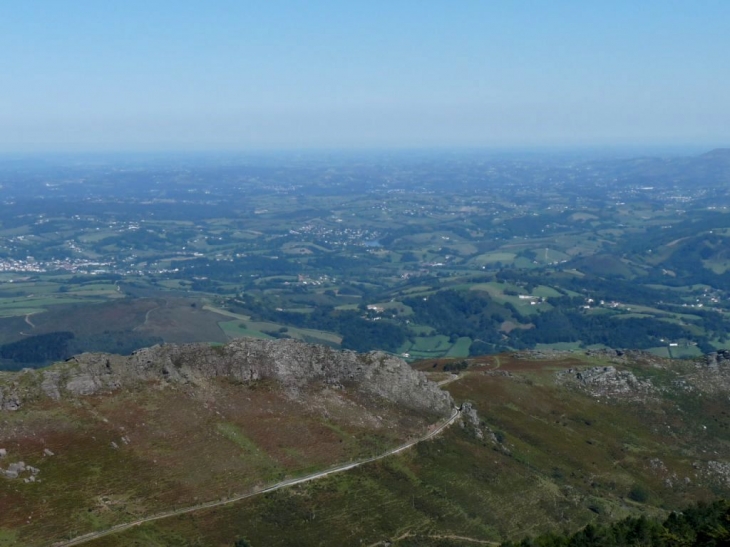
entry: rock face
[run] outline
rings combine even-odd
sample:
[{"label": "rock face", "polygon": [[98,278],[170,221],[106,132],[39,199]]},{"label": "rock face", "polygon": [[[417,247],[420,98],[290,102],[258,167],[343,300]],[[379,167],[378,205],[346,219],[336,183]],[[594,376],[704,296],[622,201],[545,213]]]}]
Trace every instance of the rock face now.
[{"label": "rock face", "polygon": [[[160,345],[140,350],[128,357],[93,353],[82,354],[48,369],[23,373],[35,375],[36,395],[57,399],[67,396],[83,396],[154,380],[179,384],[200,383],[208,379],[224,377],[244,384],[266,379],[276,380],[292,394],[312,383],[333,387],[350,387],[404,406],[445,416],[449,414],[453,405],[450,395],[428,380],[423,373],[415,371],[402,360],[381,352],[359,354],[349,351],[339,351],[323,346],[311,345],[292,340],[263,340],[240,338],[218,348],[202,344],[174,345]],[[20,397],[8,395],[3,389],[3,382],[0,378],[0,408],[9,409],[20,407]]]}]

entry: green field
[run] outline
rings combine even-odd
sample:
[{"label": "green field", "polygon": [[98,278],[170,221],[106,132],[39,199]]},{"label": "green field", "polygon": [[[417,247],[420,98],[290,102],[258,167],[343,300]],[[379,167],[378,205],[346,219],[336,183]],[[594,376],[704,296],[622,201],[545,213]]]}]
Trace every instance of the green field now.
[{"label": "green field", "polygon": [[465,337],[460,337],[452,346],[448,351],[446,355],[448,357],[467,357],[469,354],[469,349],[472,342],[471,338]]}]

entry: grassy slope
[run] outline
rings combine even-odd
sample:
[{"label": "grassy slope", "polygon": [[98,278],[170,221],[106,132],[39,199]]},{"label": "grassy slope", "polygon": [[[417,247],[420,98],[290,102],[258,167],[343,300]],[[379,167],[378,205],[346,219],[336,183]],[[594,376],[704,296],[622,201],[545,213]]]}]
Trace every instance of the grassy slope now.
[{"label": "grassy slope", "polygon": [[[265,382],[246,386],[221,380],[192,387],[150,385],[109,395],[67,399],[58,404],[47,400],[25,406],[21,411],[0,413],[0,446],[9,452],[2,465],[21,460],[40,469],[38,484],[0,478],[0,539],[15,531],[18,545],[41,545],[169,509],[247,492],[255,487],[380,452],[425,429],[428,420],[343,390],[328,390],[302,394],[296,401],[275,384]],[[54,455],[44,455],[44,448],[52,451]]]},{"label": "grassy slope", "polygon": [[[707,462],[728,453],[728,419],[722,395],[687,395],[674,391],[646,403],[617,400],[610,402],[554,383],[554,371],[570,367],[605,364],[596,358],[574,357],[537,361],[501,356],[478,361],[462,379],[446,386],[458,400],[474,401],[484,422],[502,439],[502,444],[477,439],[469,430],[454,426],[438,439],[421,444],[404,454],[336,476],[222,508],[163,521],[93,542],[96,547],[139,545],[232,545],[236,537],[246,537],[254,546],[375,545],[386,539],[399,546],[475,545],[455,536],[494,541],[549,530],[575,530],[590,522],[636,514],[656,515],[691,502],[728,494],[728,485],[703,474]],[[672,370],[637,364],[635,374],[666,386],[692,369]],[[629,500],[628,493],[638,483],[650,494],[645,504]],[[439,371],[443,362],[421,364],[423,369]]]}]

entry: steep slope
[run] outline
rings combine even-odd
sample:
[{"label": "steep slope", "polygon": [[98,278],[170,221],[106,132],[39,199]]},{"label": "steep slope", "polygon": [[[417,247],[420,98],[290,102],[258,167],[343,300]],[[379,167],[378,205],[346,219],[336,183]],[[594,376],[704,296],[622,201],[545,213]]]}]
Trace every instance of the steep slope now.
[{"label": "steep slope", "polygon": [[43,545],[159,512],[240,494],[277,481],[352,460],[372,456],[425,432],[430,424],[451,413],[452,397],[400,360],[379,352],[363,355],[289,341],[241,340],[222,347],[199,345],[151,347],[127,357],[103,354],[84,354],[46,369],[0,374],[0,545]]},{"label": "steep slope", "polygon": [[[443,370],[449,360],[421,362],[414,366],[449,391],[462,407],[461,423],[405,452],[336,475],[226,505],[155,521],[85,543],[91,546],[230,546],[243,537],[253,546],[323,545],[468,546],[552,530],[576,530],[590,522],[608,522],[629,515],[661,516],[695,501],[730,497],[730,351],[695,360],[665,360],[644,352],[583,351],[579,352],[528,352],[470,359],[458,376]],[[227,348],[155,347],[127,359],[89,354],[47,370],[6,377],[4,389],[20,401],[19,409],[0,413],[2,448],[6,449],[0,468],[17,472],[17,478],[0,479],[0,545],[43,545],[165,510],[245,492],[293,476],[383,451],[408,437],[422,434],[438,417],[431,405],[407,406],[438,391],[395,359],[380,355],[359,356],[311,346],[245,342]],[[381,378],[401,378],[401,386],[419,394],[405,398],[379,394]],[[58,387],[58,399],[48,387],[49,383]],[[309,376],[297,373],[312,366]]]},{"label": "steep slope", "polygon": [[523,353],[473,359],[459,377],[441,371],[448,360],[418,363],[417,367],[442,381],[458,402],[472,402],[462,410],[463,427],[452,427],[441,436],[397,456],[326,479],[228,506],[199,512],[194,517],[175,517],[87,544],[98,547],[189,545],[226,546],[243,537],[254,547],[336,545],[467,547],[548,531],[576,530],[590,522],[608,522],[629,515],[662,515],[695,501],[730,495],[730,417],[727,410],[730,374],[730,354],[720,354],[698,361],[669,361],[639,352],[606,352]]}]

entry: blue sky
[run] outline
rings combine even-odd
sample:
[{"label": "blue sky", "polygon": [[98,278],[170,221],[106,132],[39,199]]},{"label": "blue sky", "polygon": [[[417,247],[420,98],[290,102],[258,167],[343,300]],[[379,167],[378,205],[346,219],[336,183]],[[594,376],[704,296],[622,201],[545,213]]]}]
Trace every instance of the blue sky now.
[{"label": "blue sky", "polygon": [[186,150],[283,148],[520,147],[660,145],[730,145],[730,1],[595,1],[385,0],[307,1],[25,0],[0,3],[0,151]]}]

